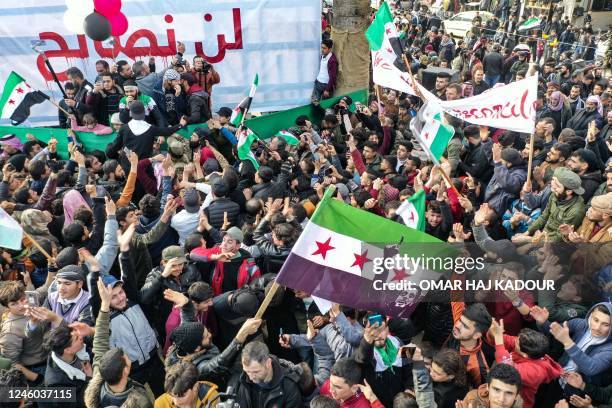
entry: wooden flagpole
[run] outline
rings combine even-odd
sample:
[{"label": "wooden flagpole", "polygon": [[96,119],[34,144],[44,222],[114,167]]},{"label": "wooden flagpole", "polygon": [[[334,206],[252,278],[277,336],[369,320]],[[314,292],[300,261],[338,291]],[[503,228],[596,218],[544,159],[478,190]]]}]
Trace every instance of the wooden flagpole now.
[{"label": "wooden flagpole", "polygon": [[26,236],[32,243],[47,259],[48,260],[52,259],[51,255],[35,240],[32,236],[25,231],[23,231],[24,236]]},{"label": "wooden flagpole", "polygon": [[532,167],[534,151],[534,146],[535,136],[536,135],[532,134],[530,140],[530,147],[528,161],[528,165],[527,182],[531,184],[532,171]]}]

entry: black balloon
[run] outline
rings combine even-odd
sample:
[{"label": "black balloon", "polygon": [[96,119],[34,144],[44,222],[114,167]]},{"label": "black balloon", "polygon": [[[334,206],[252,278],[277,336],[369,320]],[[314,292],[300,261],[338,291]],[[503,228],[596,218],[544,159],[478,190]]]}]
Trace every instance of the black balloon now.
[{"label": "black balloon", "polygon": [[101,14],[97,12],[93,12],[85,18],[84,24],[84,28],[86,33],[88,37],[95,41],[103,41],[107,39],[111,36],[111,25],[108,19]]}]

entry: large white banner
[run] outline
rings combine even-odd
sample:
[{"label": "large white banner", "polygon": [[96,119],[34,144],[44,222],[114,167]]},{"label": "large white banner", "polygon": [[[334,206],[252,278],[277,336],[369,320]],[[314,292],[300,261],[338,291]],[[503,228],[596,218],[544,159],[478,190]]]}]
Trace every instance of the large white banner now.
[{"label": "large white banner", "polygon": [[538,79],[537,75],[502,86],[488,90],[479,95],[463,99],[450,101],[444,101],[437,99],[434,95],[419,84],[419,89],[428,100],[435,100],[449,114],[472,124],[482,125],[519,132],[532,133],[535,127],[535,122]]},{"label": "large white banner", "polygon": [[[95,62],[102,58],[111,63],[122,59],[132,63],[136,60],[148,60],[149,56],[155,56],[157,69],[164,69],[176,52],[176,41],[186,43],[186,58],[190,60],[197,54],[204,55],[220,74],[222,83],[214,86],[212,97],[214,107],[228,106],[233,108],[248,92],[252,79],[257,72],[260,78],[258,91],[252,105],[252,111],[269,111],[282,110],[309,103],[311,91],[319,66],[321,22],[321,0],[123,0],[122,12],[128,17],[129,30],[112,45],[91,40],[84,35],[76,35],[63,23],[68,4],[76,0],[21,0],[0,2],[0,87],[13,70],[25,78],[33,88],[42,90],[57,100],[62,97],[41,57],[31,49],[31,40],[46,40],[44,49],[53,67],[63,82],[66,78],[63,72],[72,65],[81,68],[89,80],[93,81],[96,75]],[[57,123],[57,111],[50,103],[44,103],[34,107],[29,121],[36,125]]]}]

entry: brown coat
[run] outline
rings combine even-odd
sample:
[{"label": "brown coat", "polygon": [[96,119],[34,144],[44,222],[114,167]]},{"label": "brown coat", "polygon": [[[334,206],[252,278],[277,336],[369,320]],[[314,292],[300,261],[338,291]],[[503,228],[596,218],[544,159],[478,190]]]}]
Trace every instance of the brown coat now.
[{"label": "brown coat", "polygon": [[579,244],[577,250],[572,254],[571,263],[577,270],[581,270],[584,275],[588,277],[592,275],[608,264],[610,259],[612,259],[612,247],[610,244],[612,241],[612,222],[605,225],[595,234],[591,237],[595,224],[586,217],[580,227],[578,228],[577,233],[587,241],[583,244]]}]

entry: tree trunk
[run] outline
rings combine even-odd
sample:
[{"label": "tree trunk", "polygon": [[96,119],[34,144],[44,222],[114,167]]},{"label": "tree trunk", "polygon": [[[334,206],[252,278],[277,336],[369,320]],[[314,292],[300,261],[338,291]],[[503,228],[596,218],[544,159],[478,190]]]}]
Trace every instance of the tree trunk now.
[{"label": "tree trunk", "polygon": [[335,94],[339,95],[368,87],[370,74],[370,53],[369,46],[364,34],[370,23],[370,0],[336,0],[334,3],[332,25],[332,38],[334,42],[333,50],[339,62],[339,70],[337,86]]}]

